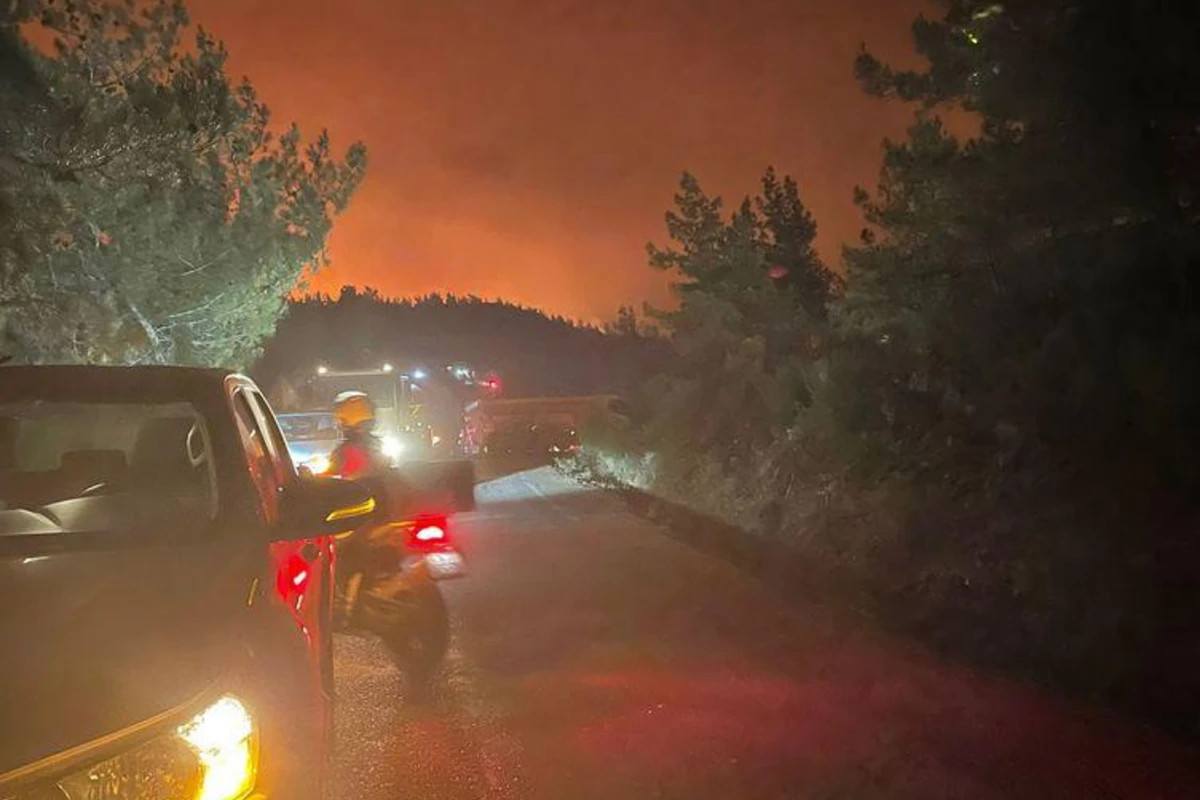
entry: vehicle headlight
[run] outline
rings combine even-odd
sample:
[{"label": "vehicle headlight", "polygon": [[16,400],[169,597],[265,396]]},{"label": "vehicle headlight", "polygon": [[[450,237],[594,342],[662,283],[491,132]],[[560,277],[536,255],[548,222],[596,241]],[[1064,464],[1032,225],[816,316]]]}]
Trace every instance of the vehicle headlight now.
[{"label": "vehicle headlight", "polygon": [[322,475],[328,472],[330,465],[330,460],[328,456],[322,455],[317,455],[308,459],[304,463],[314,475]]},{"label": "vehicle headlight", "polygon": [[201,765],[202,781],[196,800],[242,800],[254,786],[257,762],[257,748],[254,725],[249,713],[239,701],[231,697],[225,697],[178,729],[178,734],[194,751]]},{"label": "vehicle headlight", "polygon": [[404,443],[398,437],[392,436],[385,436],[382,440],[381,447],[382,453],[389,458],[397,458],[404,451]]},{"label": "vehicle headlight", "polygon": [[174,730],[59,781],[57,787],[67,800],[243,800],[254,790],[258,764],[257,732],[251,715],[241,702],[227,695]]}]

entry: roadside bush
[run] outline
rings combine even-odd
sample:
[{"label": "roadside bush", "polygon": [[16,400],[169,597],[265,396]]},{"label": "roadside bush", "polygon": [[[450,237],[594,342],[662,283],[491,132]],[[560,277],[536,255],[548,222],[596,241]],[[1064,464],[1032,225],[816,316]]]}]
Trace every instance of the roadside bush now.
[{"label": "roadside bush", "polygon": [[[647,392],[637,430],[587,442],[591,469],[722,519],[870,600],[877,618],[958,658],[1044,681],[1193,735],[1200,734],[1200,643],[1193,631],[1200,604],[1198,516],[1200,429],[1200,284],[1192,278],[1200,264],[1200,69],[1172,4],[953,1],[939,18],[915,23],[915,41],[930,67],[923,72],[898,72],[864,52],[855,64],[861,83],[873,95],[917,104],[917,115],[905,141],[887,142],[877,191],[856,193],[868,226],[859,245],[844,251],[845,282],[836,279],[812,253],[816,225],[801,204],[795,182],[767,173],[760,194],[729,213],[686,175],[666,224],[674,249],[650,248],[651,264],[676,275],[679,308],[661,316],[677,350],[676,364]],[[935,116],[940,109],[973,116],[974,134],[962,142]]]}]

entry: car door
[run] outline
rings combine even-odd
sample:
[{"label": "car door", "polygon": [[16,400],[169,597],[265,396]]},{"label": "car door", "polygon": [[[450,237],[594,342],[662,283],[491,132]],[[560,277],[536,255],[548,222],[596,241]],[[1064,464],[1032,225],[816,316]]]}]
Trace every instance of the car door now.
[{"label": "car door", "polygon": [[[268,545],[269,579],[277,601],[282,604],[306,640],[313,667],[321,672],[323,683],[332,680],[327,676],[331,630],[333,547],[331,537],[320,535],[304,537],[305,531],[280,531],[280,535]],[[285,441],[270,408],[257,390],[243,384],[234,390],[231,400],[242,437],[252,481],[257,491],[260,513],[266,526],[276,527],[283,524],[279,510],[282,494],[299,479],[287,450]]]},{"label": "car door", "polygon": [[[232,381],[229,396],[240,433],[262,523],[272,532],[266,545],[266,571],[260,593],[270,611],[267,627],[276,632],[269,636],[277,656],[267,678],[271,685],[271,719],[264,723],[264,748],[273,737],[276,749],[264,754],[264,785],[277,787],[264,795],[271,797],[309,796],[306,792],[320,792],[332,746],[332,713],[334,698],[332,647],[333,541],[330,535],[286,526],[304,524],[285,506],[302,487],[277,421],[258,389],[248,379],[237,377]],[[261,653],[268,646],[265,641],[250,646]],[[279,634],[289,641],[280,643]]]}]

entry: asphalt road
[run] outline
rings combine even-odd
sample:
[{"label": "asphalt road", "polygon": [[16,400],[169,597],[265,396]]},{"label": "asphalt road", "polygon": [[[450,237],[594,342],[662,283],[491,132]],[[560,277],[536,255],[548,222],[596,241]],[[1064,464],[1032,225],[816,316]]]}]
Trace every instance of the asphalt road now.
[{"label": "asphalt road", "polygon": [[376,641],[339,637],[336,662],[339,697],[335,800],[508,798],[553,799],[723,798],[843,800],[862,798],[1200,798],[1200,754],[1142,730],[1058,702],[1030,687],[988,679],[935,659],[912,645],[859,630],[820,607],[785,605],[767,589],[734,568],[668,539],[654,525],[631,515],[611,496],[582,489],[549,469],[507,476],[479,487],[480,510],[459,519],[457,533],[471,561],[471,577],[445,587],[455,621],[452,653],[431,698],[406,698],[403,681]]}]

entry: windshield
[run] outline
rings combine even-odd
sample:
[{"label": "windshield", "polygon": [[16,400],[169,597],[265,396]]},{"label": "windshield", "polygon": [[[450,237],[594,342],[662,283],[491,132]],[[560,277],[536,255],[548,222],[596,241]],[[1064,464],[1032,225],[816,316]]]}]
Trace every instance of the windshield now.
[{"label": "windshield", "polygon": [[121,507],[143,518],[154,509],[188,516],[179,519],[213,518],[217,509],[217,490],[209,435],[204,419],[191,404],[178,402],[161,404],[32,402],[0,404],[0,512],[20,509],[38,511],[64,528],[90,527],[82,522],[96,520],[95,514],[80,514],[84,507],[96,512],[103,507],[111,514],[114,498],[119,498]]},{"label": "windshield", "polygon": [[359,391],[367,394],[378,409],[390,409],[403,402],[403,388],[401,378],[392,372],[379,374],[348,374],[344,375],[332,374],[324,375],[315,380],[312,387],[317,407],[331,407],[336,396],[345,391]]},{"label": "windshield", "polygon": [[279,426],[288,442],[311,441],[334,441],[338,439],[338,431],[336,423],[331,414],[292,414],[278,416]]}]

